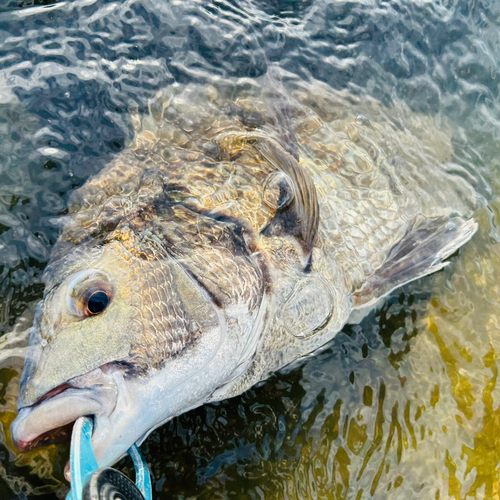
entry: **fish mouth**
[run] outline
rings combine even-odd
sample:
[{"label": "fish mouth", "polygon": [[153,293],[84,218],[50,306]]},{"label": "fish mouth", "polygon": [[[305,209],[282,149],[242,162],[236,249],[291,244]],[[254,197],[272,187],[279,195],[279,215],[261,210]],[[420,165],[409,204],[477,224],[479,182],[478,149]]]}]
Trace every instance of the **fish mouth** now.
[{"label": "fish mouth", "polygon": [[31,406],[20,408],[18,414],[11,427],[11,434],[14,445],[22,452],[31,450],[54,443],[69,443],[74,422],[81,416],[91,416],[97,426],[100,419],[106,419],[112,413],[116,406],[118,391],[112,374],[107,370],[100,367],[82,376],[76,377],[60,385],[43,395]]},{"label": "fish mouth", "polygon": [[31,451],[35,449],[53,444],[69,444],[70,442],[72,431],[75,421],[71,422],[58,428],[52,429],[29,441],[23,441],[15,442],[16,447],[22,452]]}]

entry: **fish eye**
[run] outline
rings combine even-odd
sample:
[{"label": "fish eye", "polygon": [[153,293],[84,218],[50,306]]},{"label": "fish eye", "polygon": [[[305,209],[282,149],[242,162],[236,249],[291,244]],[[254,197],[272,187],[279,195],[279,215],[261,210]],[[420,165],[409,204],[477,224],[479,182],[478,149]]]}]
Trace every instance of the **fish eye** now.
[{"label": "fish eye", "polygon": [[100,314],[108,307],[114,296],[115,289],[109,276],[102,270],[89,269],[78,273],[69,280],[67,287],[66,302],[69,312],[75,316],[82,319]]},{"label": "fish eye", "polygon": [[85,311],[88,316],[91,316],[99,314],[105,310],[109,303],[110,299],[109,295],[105,291],[99,290],[92,293],[89,297],[86,303]]}]

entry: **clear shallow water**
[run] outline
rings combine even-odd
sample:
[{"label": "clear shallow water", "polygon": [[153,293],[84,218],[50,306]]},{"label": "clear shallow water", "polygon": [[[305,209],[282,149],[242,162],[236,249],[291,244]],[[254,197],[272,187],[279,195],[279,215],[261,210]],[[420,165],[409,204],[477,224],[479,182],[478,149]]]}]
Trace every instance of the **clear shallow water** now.
[{"label": "clear shallow water", "polygon": [[[369,95],[388,105],[396,98],[405,101],[414,112],[426,114],[452,126],[453,162],[467,171],[471,182],[485,200],[485,207],[477,215],[481,230],[443,272],[411,284],[393,294],[380,311],[371,314],[359,325],[346,327],[321,353],[302,361],[239,397],[192,411],[156,431],[143,446],[155,478],[156,498],[350,498],[495,498],[499,497],[500,421],[498,377],[500,250],[495,224],[500,216],[499,133],[500,4],[496,2],[313,2],[61,2],[42,7],[33,2],[1,2],[0,11],[0,331],[6,334],[41,296],[40,275],[59,230],[54,218],[64,214],[69,194],[108,162],[132,135],[128,109],[147,112],[147,103],[156,91],[172,83],[204,82],[211,75],[261,77],[272,62],[304,79],[314,78],[362,97]],[[0,340],[0,420],[0,498],[52,498],[66,494],[62,473],[68,450],[56,445],[22,455],[13,450],[8,431],[14,412],[21,361],[11,333]]]}]

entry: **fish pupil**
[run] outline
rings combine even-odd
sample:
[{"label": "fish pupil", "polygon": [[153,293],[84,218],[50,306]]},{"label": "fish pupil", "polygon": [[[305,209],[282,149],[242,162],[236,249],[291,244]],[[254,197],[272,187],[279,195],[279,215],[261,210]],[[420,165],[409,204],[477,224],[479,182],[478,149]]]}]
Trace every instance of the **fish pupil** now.
[{"label": "fish pupil", "polygon": [[109,297],[105,292],[101,291],[97,291],[91,295],[88,301],[87,307],[88,311],[92,314],[98,314],[102,312],[107,306],[109,302]]}]

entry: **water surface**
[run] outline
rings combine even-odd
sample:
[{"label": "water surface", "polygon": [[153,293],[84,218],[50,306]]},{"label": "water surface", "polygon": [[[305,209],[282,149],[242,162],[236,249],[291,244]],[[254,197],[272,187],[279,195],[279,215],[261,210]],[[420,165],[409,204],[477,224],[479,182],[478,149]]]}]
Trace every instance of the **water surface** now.
[{"label": "water surface", "polygon": [[[39,279],[59,231],[58,218],[65,213],[69,195],[121,150],[133,134],[129,111],[147,112],[147,102],[158,90],[175,83],[204,82],[216,75],[226,78],[260,77],[272,63],[305,80],[314,79],[363,98],[370,96],[389,106],[401,99],[417,116],[425,115],[450,132],[453,149],[451,164],[470,181],[484,202],[476,217],[481,227],[471,243],[457,253],[446,270],[396,290],[379,310],[371,313],[358,325],[347,326],[320,352],[291,366],[241,396],[189,412],[154,432],[142,446],[154,476],[155,499],[313,499],[412,498],[433,499],[500,498],[500,387],[497,383],[500,347],[500,245],[496,227],[500,216],[500,102],[500,5],[499,1],[336,1],[123,1],[79,0],[68,2],[1,0],[0,9],[0,334],[0,498],[62,498],[68,490],[62,476],[69,449],[61,444],[20,455],[11,444],[8,427],[15,415],[15,402],[22,361],[23,330],[29,327],[30,313],[44,291]],[[118,467],[129,472],[131,464],[124,459]]]}]

